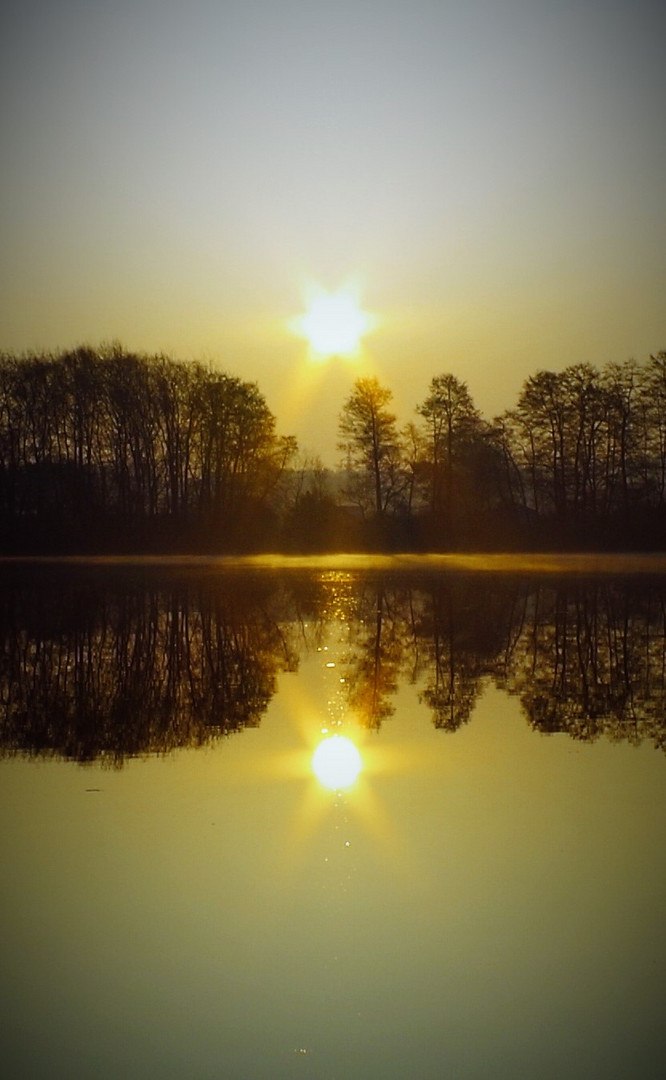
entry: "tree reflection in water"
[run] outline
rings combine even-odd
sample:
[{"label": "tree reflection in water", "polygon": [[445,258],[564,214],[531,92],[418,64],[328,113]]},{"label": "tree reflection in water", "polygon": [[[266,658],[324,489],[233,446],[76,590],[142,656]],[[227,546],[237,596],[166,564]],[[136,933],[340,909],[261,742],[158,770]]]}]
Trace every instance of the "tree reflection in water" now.
[{"label": "tree reflection in water", "polygon": [[83,762],[101,759],[118,766],[127,757],[198,745],[259,723],[274,693],[279,671],[296,669],[300,656],[318,647],[328,623],[337,621],[343,646],[339,658],[345,707],[367,726],[378,729],[393,715],[398,687],[405,681],[415,684],[435,726],[452,732],[470,720],[478,697],[488,680],[519,698],[530,726],[542,732],[565,732],[576,739],[591,740],[603,736],[666,747],[666,582],[621,578],[524,578],[504,576],[305,572],[291,574],[88,568],[14,572],[3,588],[0,615],[0,754],[56,755]]},{"label": "tree reflection in water", "polygon": [[1,621],[1,740],[4,753],[57,754],[83,762],[102,758],[119,765],[127,756],[168,752],[179,746],[202,744],[215,737],[258,724],[274,692],[277,670],[295,666],[296,660],[283,626],[273,612],[274,590],[258,581],[218,582],[204,576],[126,581],[121,577],[107,575],[100,581],[90,575],[58,574],[55,580],[4,589]]},{"label": "tree reflection in water", "polygon": [[518,694],[531,726],[544,732],[566,732],[573,737],[589,741],[602,735],[636,743],[648,738],[657,746],[666,748],[666,720],[663,713],[666,695],[666,594],[662,584],[637,587],[626,582],[607,582],[602,579],[589,583],[570,582],[558,588],[538,588],[524,598],[522,628],[509,655],[503,679],[497,681],[511,693]]}]

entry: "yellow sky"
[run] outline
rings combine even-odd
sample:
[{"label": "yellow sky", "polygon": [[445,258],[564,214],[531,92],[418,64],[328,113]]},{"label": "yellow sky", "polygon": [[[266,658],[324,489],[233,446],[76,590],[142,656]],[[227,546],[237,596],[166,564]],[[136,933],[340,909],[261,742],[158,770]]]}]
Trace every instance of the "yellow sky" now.
[{"label": "yellow sky", "polygon": [[333,460],[339,409],[357,370],[339,360],[313,373],[306,365],[306,344],[287,329],[289,319],[303,312],[308,282],[333,292],[354,278],[365,306],[382,320],[366,341],[364,367],[392,388],[400,419],[410,419],[432,376],[449,370],[467,381],[476,403],[488,418],[513,404],[525,377],[538,368],[641,358],[666,346],[666,138],[661,48],[666,22],[662,5],[652,2],[512,0],[320,2],[316,0],[196,0],[192,2],[39,0],[5,5],[0,50],[3,240],[0,258],[0,347],[12,350],[54,348],[119,338],[127,347],[207,360],[260,385],[284,432],[295,432],[305,449]]}]

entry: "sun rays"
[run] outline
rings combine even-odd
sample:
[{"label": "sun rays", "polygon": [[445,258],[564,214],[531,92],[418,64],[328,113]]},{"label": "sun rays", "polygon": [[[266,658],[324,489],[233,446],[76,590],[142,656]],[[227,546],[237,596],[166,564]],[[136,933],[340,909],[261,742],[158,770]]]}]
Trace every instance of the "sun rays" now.
[{"label": "sun rays", "polygon": [[313,407],[313,403],[319,400],[327,387],[336,386],[353,372],[353,377],[374,374],[375,364],[367,345],[367,338],[382,326],[383,320],[376,314],[365,310],[362,301],[362,287],[359,278],[353,277],[332,293],[310,280],[302,286],[303,313],[285,319],[282,324],[282,330],[302,341],[302,350],[292,374],[285,379],[280,392],[280,408],[285,424],[294,426]]},{"label": "sun rays", "polygon": [[320,742],[315,751],[312,760],[312,769],[318,780],[327,788],[331,790],[340,790],[352,787],[363,767],[362,758],[356,745],[346,736],[334,735],[325,738]]},{"label": "sun rays", "polygon": [[305,313],[288,321],[288,328],[296,335],[305,339],[308,344],[308,357],[311,362],[320,363],[335,358],[351,362],[358,361],[362,354],[364,337],[376,329],[379,324],[379,318],[361,308],[360,287],[357,281],[350,281],[335,292],[331,293],[312,283],[304,287]]}]

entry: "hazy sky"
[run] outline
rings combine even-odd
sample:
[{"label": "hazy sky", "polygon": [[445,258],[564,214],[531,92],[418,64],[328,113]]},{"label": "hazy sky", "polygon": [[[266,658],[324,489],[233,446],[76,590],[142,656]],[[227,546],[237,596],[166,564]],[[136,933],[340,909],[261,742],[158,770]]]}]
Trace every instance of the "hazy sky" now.
[{"label": "hazy sky", "polygon": [[[539,368],[624,360],[666,348],[666,85],[663,62],[666,16],[663,0],[354,0],[187,0],[7,0],[0,15],[1,182],[0,349],[52,348],[118,339],[128,347],[209,361],[259,384],[284,431],[297,434],[304,448],[332,460],[338,414],[357,374],[372,371],[393,390],[400,419],[409,419],[433,375],[449,371],[466,380],[477,404],[488,418],[513,404],[525,377]],[[338,360],[314,370],[306,364],[305,345],[284,324],[303,310],[306,281],[334,291],[352,277],[362,284],[362,306],[382,317],[358,368]]]}]

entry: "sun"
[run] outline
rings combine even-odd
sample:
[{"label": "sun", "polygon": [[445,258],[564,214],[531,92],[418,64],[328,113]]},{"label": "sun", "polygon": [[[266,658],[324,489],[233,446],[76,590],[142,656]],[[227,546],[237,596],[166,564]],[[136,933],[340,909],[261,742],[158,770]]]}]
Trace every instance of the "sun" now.
[{"label": "sun", "polygon": [[306,314],[293,321],[292,328],[301,336],[307,339],[314,358],[325,359],[336,356],[348,358],[356,356],[360,351],[362,337],[372,329],[374,324],[374,318],[360,308],[357,299],[350,290],[346,289],[335,293],[315,292],[309,297]]},{"label": "sun", "polygon": [[359,309],[351,296],[342,294],[316,296],[312,301],[302,323],[303,330],[313,349],[321,355],[348,355],[357,352],[361,338],[367,327],[366,316]]},{"label": "sun", "polygon": [[335,735],[326,738],[320,742],[314,753],[312,761],[312,768],[318,780],[325,786],[333,790],[337,790],[350,787],[354,784],[362,768],[362,762],[360,754],[357,748],[351,740],[343,736]]}]

